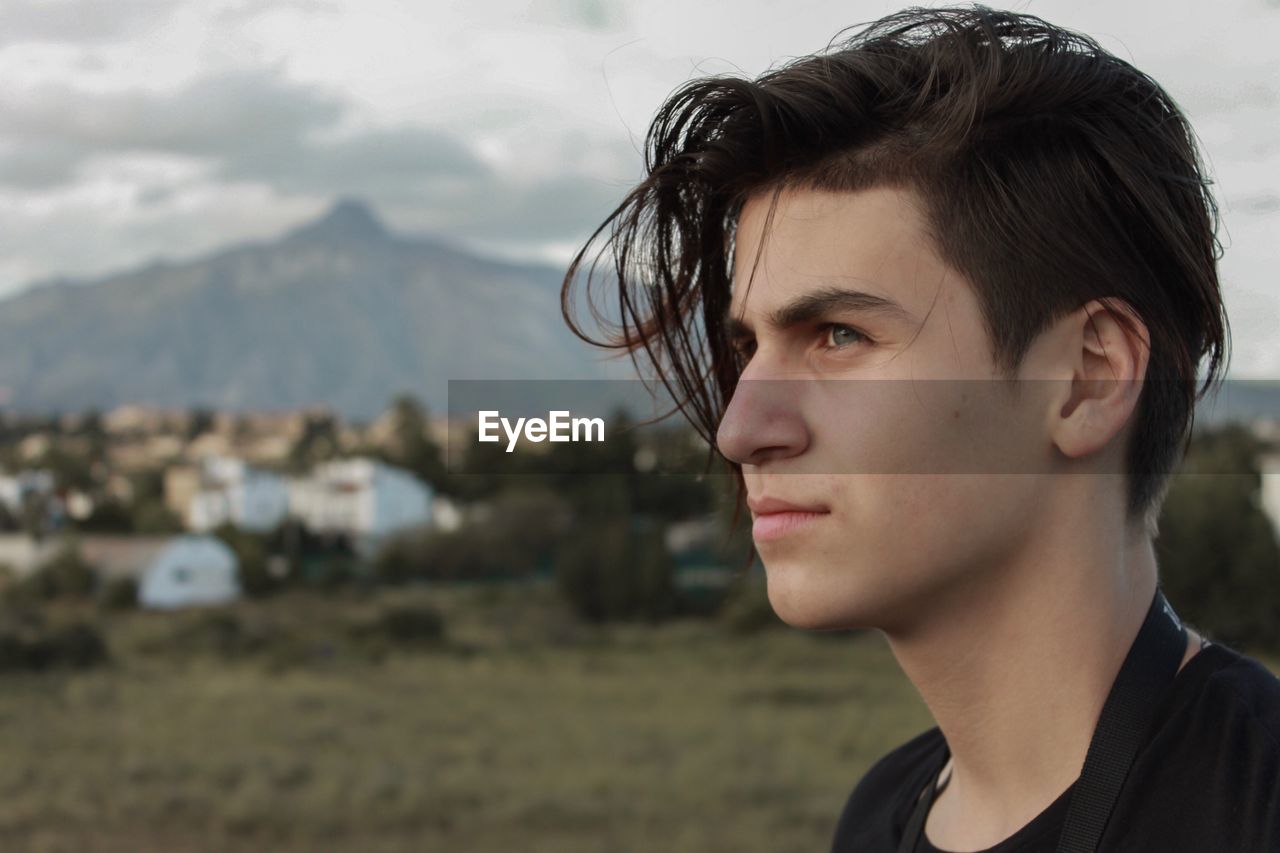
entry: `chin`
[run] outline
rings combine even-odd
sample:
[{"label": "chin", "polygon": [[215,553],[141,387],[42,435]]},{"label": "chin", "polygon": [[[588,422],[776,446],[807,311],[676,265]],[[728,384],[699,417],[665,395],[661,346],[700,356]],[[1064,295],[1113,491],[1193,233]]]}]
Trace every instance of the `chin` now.
[{"label": "chin", "polygon": [[[812,583],[806,583],[799,575],[804,574],[792,567],[770,570],[766,564],[767,591],[770,604],[776,615],[784,622],[794,628],[808,630],[838,630],[861,627],[866,614],[859,614],[841,595],[833,593],[828,584],[814,579]],[[849,595],[849,590],[844,590],[845,596]]]}]

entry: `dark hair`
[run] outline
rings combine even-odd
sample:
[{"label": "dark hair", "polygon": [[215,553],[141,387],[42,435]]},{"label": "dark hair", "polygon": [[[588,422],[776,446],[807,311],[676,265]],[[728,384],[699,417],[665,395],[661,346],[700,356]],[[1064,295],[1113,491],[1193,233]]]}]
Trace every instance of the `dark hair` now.
[{"label": "dark hair", "polygon": [[[759,192],[792,186],[845,192],[888,185],[912,190],[921,198],[930,238],[943,259],[973,283],[997,366],[1011,376],[1033,341],[1051,322],[1092,299],[1110,297],[1127,303],[1148,327],[1150,358],[1126,459],[1128,520],[1143,516],[1151,536],[1173,472],[1191,437],[1196,402],[1222,374],[1229,329],[1218,286],[1218,214],[1189,124],[1172,98],[1150,77],[1100,47],[1096,41],[1031,15],[975,6],[905,9],[876,21],[842,43],[749,80],[732,75],[687,82],[660,109],[646,135],[646,176],[593,234],[569,266],[561,293],[565,321],[584,341],[628,352],[638,368],[642,349],[686,417],[714,448],[716,429],[741,370],[724,332],[730,297],[733,233],[744,201]],[[601,342],[583,333],[572,312],[572,284],[590,247],[610,225],[620,320]],[[590,297],[595,262],[588,275],[588,302],[597,324],[610,325]],[[1206,353],[1210,358],[1203,388],[1196,390],[1196,370]]]}]

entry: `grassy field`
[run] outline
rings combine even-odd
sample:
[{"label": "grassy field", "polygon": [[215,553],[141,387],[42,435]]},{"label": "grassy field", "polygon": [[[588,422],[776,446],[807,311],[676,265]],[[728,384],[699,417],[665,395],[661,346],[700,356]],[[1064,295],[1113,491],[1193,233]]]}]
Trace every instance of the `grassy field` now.
[{"label": "grassy field", "polygon": [[927,712],[874,633],[819,637],[784,628],[739,638],[706,621],[597,629],[576,625],[548,590],[470,590],[396,594],[399,600],[424,595],[446,613],[449,640],[438,648],[375,657],[336,641],[362,605],[317,597],[238,605],[236,631],[207,615],[126,614],[106,622],[113,665],[93,671],[5,676],[0,706],[0,849],[78,851],[347,850],[554,851],[811,851],[825,848],[849,788],[884,750],[931,725]]},{"label": "grassy field", "polygon": [[380,601],[353,602],[313,596],[237,605],[228,616],[128,613],[105,622],[114,663],[92,671],[4,676],[0,708],[0,849],[44,851],[527,851],[534,853],[593,851],[818,851],[827,849],[840,808],[856,779],[884,752],[933,724],[926,710],[875,632],[815,636],[785,628],[736,637],[710,621],[591,629],[569,619],[550,590],[458,589],[395,593],[398,602],[425,598],[445,612],[448,640],[410,653],[344,641]]}]

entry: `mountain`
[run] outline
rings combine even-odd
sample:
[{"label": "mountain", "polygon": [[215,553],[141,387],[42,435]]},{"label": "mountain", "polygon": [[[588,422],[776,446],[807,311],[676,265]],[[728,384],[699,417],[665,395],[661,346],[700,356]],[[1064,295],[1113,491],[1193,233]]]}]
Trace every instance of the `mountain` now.
[{"label": "mountain", "polygon": [[351,419],[372,418],[401,390],[417,394],[434,412],[445,410],[448,379],[572,379],[605,377],[604,351],[587,346],[570,333],[561,318],[558,293],[564,270],[552,266],[512,263],[483,257],[436,239],[391,233],[364,203],[344,198],[324,216],[273,241],[235,246],[182,263],[159,263],[87,283],[55,283],[34,288],[0,302],[0,403],[15,411],[55,411],[110,407],[126,402],[248,410],[327,404]]}]

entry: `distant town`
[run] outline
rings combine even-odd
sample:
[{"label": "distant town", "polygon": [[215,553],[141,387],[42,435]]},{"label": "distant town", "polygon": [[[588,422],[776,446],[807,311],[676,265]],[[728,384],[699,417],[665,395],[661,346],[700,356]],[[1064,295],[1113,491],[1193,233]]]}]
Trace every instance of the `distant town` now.
[{"label": "distant town", "polygon": [[[550,519],[565,515],[554,494],[542,493],[516,522],[493,514],[502,488],[491,475],[484,484],[450,488],[443,453],[451,430],[462,431],[465,425],[427,416],[422,404],[408,394],[397,397],[381,415],[367,423],[351,423],[325,406],[270,413],[240,413],[125,405],[109,410],[44,417],[8,415],[0,423],[0,583],[21,582],[69,550],[104,583],[127,583],[139,606],[165,608],[225,603],[244,594],[246,568],[230,534],[259,538],[267,583],[307,570],[297,544],[305,538],[313,555],[345,555],[349,565],[375,563],[398,534],[442,535],[458,532],[468,518],[472,527],[498,525],[516,549],[523,546],[516,525],[532,513],[545,536]],[[700,494],[682,501],[663,496],[653,501],[688,511],[665,530],[665,540],[674,554],[685,554],[714,535],[716,527]],[[491,565],[493,575],[511,574]]]},{"label": "distant town", "polygon": [[[399,533],[439,536],[457,532],[467,518],[481,539],[492,539],[495,528],[519,550],[519,523],[551,529],[551,519],[565,514],[554,493],[546,492],[516,521],[492,516],[493,500],[504,490],[490,473],[487,487],[451,488],[443,459],[450,431],[465,431],[465,425],[430,416],[412,395],[399,395],[375,420],[352,424],[325,406],[270,413],[240,413],[134,405],[47,418],[7,415],[0,425],[0,583],[21,581],[69,549],[105,583],[128,583],[139,606],[172,607],[228,602],[245,593],[246,566],[227,532],[259,538],[264,584],[306,570],[297,543],[305,537],[313,554],[344,554],[352,564],[376,562]],[[662,494],[650,501],[676,512],[665,519],[664,541],[675,556],[701,546],[701,569],[715,562],[711,541],[719,531],[707,495],[685,491],[683,501]],[[1259,446],[1260,505],[1280,537],[1280,419],[1255,417],[1246,427]],[[432,575],[431,567],[400,568],[397,575]],[[495,576],[507,574],[501,567],[489,566]],[[413,557],[431,562],[430,552]]]}]

